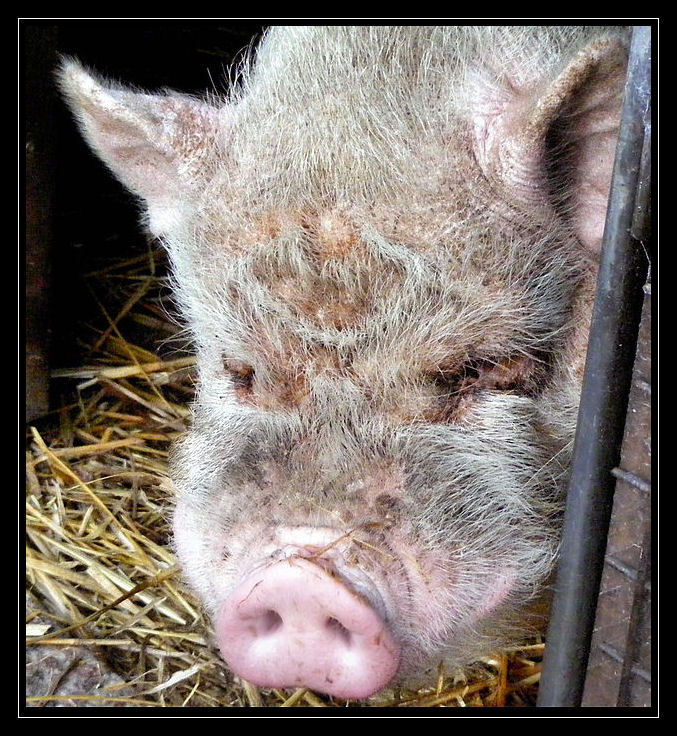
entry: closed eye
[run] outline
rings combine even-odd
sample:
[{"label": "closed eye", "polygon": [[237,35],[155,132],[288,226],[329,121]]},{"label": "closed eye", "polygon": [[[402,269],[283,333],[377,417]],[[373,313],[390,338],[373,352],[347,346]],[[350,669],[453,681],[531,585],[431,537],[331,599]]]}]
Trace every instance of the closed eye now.
[{"label": "closed eye", "polygon": [[228,358],[224,356],[223,361],[224,370],[231,380],[236,391],[240,396],[244,397],[250,394],[253,388],[255,379],[255,372],[253,367],[241,361]]},{"label": "closed eye", "polygon": [[534,393],[538,369],[538,361],[532,358],[520,355],[521,356],[496,359],[470,359],[450,367],[440,366],[437,370],[428,372],[426,377],[437,389],[442,398],[451,405],[463,402],[474,394],[484,391],[495,391],[516,393],[529,395]]}]

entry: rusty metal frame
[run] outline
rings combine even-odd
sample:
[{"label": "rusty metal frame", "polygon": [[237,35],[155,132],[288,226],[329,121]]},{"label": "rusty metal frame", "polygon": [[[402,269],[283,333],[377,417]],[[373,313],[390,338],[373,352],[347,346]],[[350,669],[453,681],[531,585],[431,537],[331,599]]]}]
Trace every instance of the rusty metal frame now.
[{"label": "rusty metal frame", "polygon": [[[605,228],[571,471],[560,556],[537,706],[580,706],[582,702],[614,495],[627,410],[649,259],[645,245],[650,240],[651,162],[651,26],[636,26],[633,31],[624,104]],[[623,705],[622,699],[612,704]]]}]

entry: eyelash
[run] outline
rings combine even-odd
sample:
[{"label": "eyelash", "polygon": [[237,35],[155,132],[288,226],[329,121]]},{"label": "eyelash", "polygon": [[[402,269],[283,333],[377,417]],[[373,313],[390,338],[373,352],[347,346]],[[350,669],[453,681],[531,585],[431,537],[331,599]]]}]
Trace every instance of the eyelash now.
[{"label": "eyelash", "polygon": [[[435,387],[437,396],[435,415],[440,417],[439,421],[447,421],[463,408],[473,396],[486,391],[518,394],[526,396],[533,395],[537,388],[538,377],[541,373],[539,361],[525,356],[496,359],[472,359],[450,367],[440,366],[435,370],[425,372],[423,377],[426,383]],[[254,392],[256,382],[256,372],[252,366],[242,361],[223,356],[222,361],[223,369],[239,399],[248,402],[255,401]],[[288,397],[288,386],[278,398],[284,403],[297,396],[297,392]]]}]

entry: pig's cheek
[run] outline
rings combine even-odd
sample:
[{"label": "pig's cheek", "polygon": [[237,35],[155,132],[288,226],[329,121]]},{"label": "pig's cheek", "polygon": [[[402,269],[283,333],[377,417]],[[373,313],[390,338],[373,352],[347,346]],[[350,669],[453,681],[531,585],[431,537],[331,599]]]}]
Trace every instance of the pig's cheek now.
[{"label": "pig's cheek", "polygon": [[[397,550],[405,570],[406,588],[393,588],[387,601],[393,610],[400,609],[403,601],[407,602],[405,608],[399,611],[404,629],[411,629],[417,639],[416,632],[424,632],[426,639],[442,647],[445,642],[456,637],[461,629],[472,627],[507,601],[516,581],[516,574],[510,569],[499,569],[488,575],[484,572],[476,577],[452,563],[440,565],[433,556],[423,555],[413,558],[409,549]],[[389,582],[396,584],[396,578],[391,576]]]},{"label": "pig's cheek", "polygon": [[211,588],[210,573],[214,573],[210,565],[205,564],[204,533],[199,533],[194,520],[195,516],[189,509],[187,504],[179,502],[175,510],[173,519],[174,546],[178,558],[181,562],[182,572],[191,586],[196,590],[204,594]]},{"label": "pig's cheek", "polygon": [[195,559],[197,552],[197,546],[195,536],[189,530],[191,525],[190,520],[183,506],[179,504],[175,510],[173,517],[173,527],[174,545],[176,553],[179,559]]},{"label": "pig's cheek", "polygon": [[511,571],[502,571],[495,576],[488,588],[487,593],[481,601],[475,614],[471,619],[471,623],[490,614],[505,601],[512,589],[516,578],[515,572]]}]

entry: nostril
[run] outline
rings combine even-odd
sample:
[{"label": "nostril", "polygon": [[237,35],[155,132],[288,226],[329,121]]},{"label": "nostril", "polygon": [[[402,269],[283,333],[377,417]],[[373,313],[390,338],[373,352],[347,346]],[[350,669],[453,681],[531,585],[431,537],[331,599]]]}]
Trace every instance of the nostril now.
[{"label": "nostril", "polygon": [[400,662],[400,647],[381,617],[366,601],[345,584],[339,576],[304,558],[291,558],[265,567],[241,583],[232,591],[215,623],[217,640],[226,661],[239,676],[262,687],[289,688],[306,687],[343,698],[361,698],[373,694],[390,682],[398,670]]},{"label": "nostril", "polygon": [[272,634],[282,627],[283,621],[280,615],[275,610],[268,610],[261,616],[260,627],[261,634]]},{"label": "nostril", "polygon": [[350,645],[352,642],[352,636],[350,631],[337,619],[333,617],[329,617],[326,622],[326,628],[331,632],[346,645]]}]

